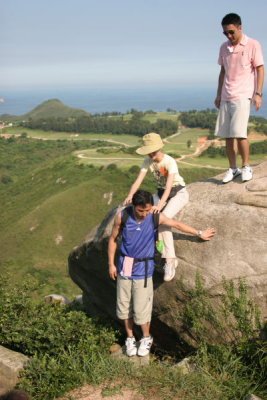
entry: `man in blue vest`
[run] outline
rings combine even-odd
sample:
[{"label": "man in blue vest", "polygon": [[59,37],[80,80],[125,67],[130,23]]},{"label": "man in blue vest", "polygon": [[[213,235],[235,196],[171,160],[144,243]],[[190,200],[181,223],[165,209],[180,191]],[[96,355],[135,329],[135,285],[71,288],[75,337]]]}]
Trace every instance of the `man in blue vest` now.
[{"label": "man in blue vest", "polygon": [[[125,209],[116,215],[108,246],[109,272],[110,278],[114,280],[117,278],[117,315],[119,319],[124,320],[124,324],[127,335],[125,344],[126,348],[126,354],[129,356],[144,356],[149,353],[153,340],[150,334],[150,324],[152,312],[153,298],[153,286],[152,277],[154,270],[154,261],[156,230],[154,214],[152,213],[153,201],[153,197],[151,193],[143,190],[138,190],[134,195],[132,199],[132,206],[126,220],[124,217]],[[173,227],[183,232],[197,236],[204,240],[210,240],[215,233],[215,229],[209,228],[204,231],[200,231],[188,225],[166,217],[163,213],[159,213],[158,223]],[[133,324],[140,325],[143,336],[137,349],[136,341],[133,334]],[[114,261],[117,248],[117,240],[120,235],[122,236],[118,266],[116,267]]]}]

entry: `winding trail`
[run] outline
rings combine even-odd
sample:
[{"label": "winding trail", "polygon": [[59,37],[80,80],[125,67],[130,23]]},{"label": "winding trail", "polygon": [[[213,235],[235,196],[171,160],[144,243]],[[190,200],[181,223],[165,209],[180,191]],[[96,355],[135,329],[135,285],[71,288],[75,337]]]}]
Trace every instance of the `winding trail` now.
[{"label": "winding trail", "polygon": [[85,156],[85,155],[81,153],[76,155],[77,157],[82,159],[97,160],[129,160],[139,160],[140,162],[140,158],[130,157],[93,157]]},{"label": "winding trail", "polygon": [[[201,141],[197,146],[194,153],[185,154],[175,159],[180,163],[190,166],[202,168],[211,168],[219,170],[222,170],[223,168],[210,165],[202,165],[192,162],[184,161],[185,158],[193,158],[197,157],[210,146],[215,143],[221,142],[217,139],[208,140],[204,136]],[[76,155],[79,159],[98,160],[103,160],[107,161],[112,160],[140,160],[140,158],[134,157],[93,157],[87,156],[82,153]],[[166,143],[173,143],[168,140],[169,139],[177,136],[184,132],[179,131],[174,134],[170,136],[166,140],[166,138],[162,141]],[[106,141],[117,143],[121,142],[116,142],[111,139]],[[129,146],[130,145],[124,145]]]}]

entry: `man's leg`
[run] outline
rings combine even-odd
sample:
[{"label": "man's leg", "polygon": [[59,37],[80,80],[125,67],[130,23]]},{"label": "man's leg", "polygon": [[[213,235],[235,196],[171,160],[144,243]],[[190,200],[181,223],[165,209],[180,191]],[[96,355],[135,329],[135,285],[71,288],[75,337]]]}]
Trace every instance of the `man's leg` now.
[{"label": "man's leg", "polygon": [[230,169],[231,168],[236,168],[236,156],[235,139],[233,138],[226,138],[226,151],[229,162]]},{"label": "man's leg", "polygon": [[125,319],[124,322],[125,329],[126,331],[127,337],[131,337],[135,336],[133,334],[133,324],[134,326],[133,318],[128,318],[130,319]]},{"label": "man's leg", "polygon": [[242,160],[242,166],[248,166],[249,164],[249,142],[247,138],[239,138],[241,139],[237,139],[239,153],[240,153]]},{"label": "man's leg", "polygon": [[147,322],[147,323],[140,325],[142,332],[143,337],[149,337],[150,335],[150,322]]},{"label": "man's leg", "polygon": [[216,123],[215,136],[220,136],[226,140],[226,151],[229,163],[229,168],[224,177],[221,183],[227,183],[231,181],[236,177],[241,174],[240,170],[236,168],[236,157],[237,151],[235,138],[233,137],[236,135],[232,135],[232,128],[231,128],[233,112],[231,102],[223,101],[222,100],[218,116]]},{"label": "man's leg", "polygon": [[239,139],[238,140],[238,146],[239,152],[241,156],[242,160],[242,181],[244,182],[248,181],[252,179],[253,175],[252,169],[249,164],[249,142],[247,138],[241,138]]},{"label": "man's leg", "polygon": [[141,327],[143,336],[140,342],[137,352],[138,356],[146,356],[149,352],[153,342],[153,339],[150,335],[150,324],[152,311],[153,299],[153,286],[152,277],[147,279],[147,287],[144,287],[144,279],[134,280],[133,285],[133,308],[134,322]]},{"label": "man's leg", "polygon": [[141,325],[142,333],[143,335],[140,341],[137,353],[140,356],[145,356],[149,354],[150,350],[151,347],[153,343],[153,339],[151,335],[150,334],[150,322],[148,322],[146,323]]},{"label": "man's leg", "polygon": [[226,173],[222,181],[223,184],[227,183],[231,181],[241,174],[241,170],[236,166],[237,143],[235,138],[226,138],[226,151],[229,162],[229,167],[230,167]]},{"label": "man's leg", "polygon": [[125,342],[126,355],[131,356],[135,356],[137,352],[136,342],[135,338],[133,334],[133,321],[132,314],[133,316],[132,303],[132,283],[133,283],[131,279],[124,279],[118,274],[117,281],[117,314],[118,318],[124,320],[124,324],[127,335],[127,338]]},{"label": "man's leg", "polygon": [[231,121],[231,133],[237,140],[238,150],[241,156],[242,160],[242,181],[244,182],[252,179],[252,170],[249,165],[249,143],[247,137],[247,130],[250,111],[250,107],[251,101],[248,99],[241,99],[240,101],[233,104],[233,113]]}]

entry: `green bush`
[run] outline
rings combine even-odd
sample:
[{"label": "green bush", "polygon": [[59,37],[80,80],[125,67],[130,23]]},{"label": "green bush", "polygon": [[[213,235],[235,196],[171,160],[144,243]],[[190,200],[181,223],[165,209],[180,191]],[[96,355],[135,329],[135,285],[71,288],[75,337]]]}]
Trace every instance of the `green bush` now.
[{"label": "green bush", "polygon": [[140,167],[136,165],[134,165],[129,168],[129,172],[132,174],[134,174],[138,175],[140,171]]},{"label": "green bush", "polygon": [[115,334],[111,329],[107,329],[100,321],[92,320],[83,311],[56,304],[49,305],[44,302],[35,302],[32,297],[37,285],[32,279],[12,287],[7,276],[0,276],[0,341],[2,345],[31,357],[32,361],[24,371],[20,387],[28,391],[34,398],[51,399],[82,383],[90,380],[95,375],[92,370],[98,368],[98,363],[102,364],[107,359],[108,349],[115,339]]},{"label": "green bush", "polygon": [[247,285],[244,279],[239,279],[238,283],[236,287],[232,281],[223,280],[224,294],[221,295],[220,302],[218,300],[214,303],[208,292],[204,287],[201,275],[196,274],[195,288],[186,291],[182,282],[178,283],[180,289],[183,293],[185,306],[179,318],[183,321],[184,330],[189,330],[194,343],[212,343],[212,341],[226,345],[230,342],[236,344],[241,342],[258,336],[261,329],[260,314],[257,305],[252,302],[249,298]]},{"label": "green bush", "polygon": [[204,375],[209,376],[216,380],[217,399],[227,400],[232,399],[240,400],[250,393],[256,393],[260,396],[267,396],[267,351],[266,328],[261,324],[259,308],[249,299],[246,281],[240,278],[236,285],[231,281],[223,280],[224,293],[221,297],[221,302],[214,303],[207,290],[205,290],[201,276],[197,273],[195,287],[187,291],[180,282],[179,287],[183,294],[185,305],[183,312],[178,316],[182,321],[184,330],[190,333],[193,344],[198,345],[194,360]]},{"label": "green bush", "polygon": [[114,171],[118,169],[117,165],[114,163],[110,163],[112,164],[107,165],[106,169],[110,171]]},{"label": "green bush", "polygon": [[1,182],[4,184],[7,184],[13,182],[12,178],[11,177],[7,175],[3,175],[1,178]]}]

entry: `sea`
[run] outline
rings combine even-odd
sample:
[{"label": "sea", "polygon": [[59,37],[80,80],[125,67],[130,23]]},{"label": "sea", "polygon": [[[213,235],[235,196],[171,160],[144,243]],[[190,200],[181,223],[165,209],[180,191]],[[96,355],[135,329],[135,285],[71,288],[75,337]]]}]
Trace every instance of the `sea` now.
[{"label": "sea", "polygon": [[[54,98],[58,99],[68,106],[82,109],[93,114],[115,111],[125,113],[132,109],[143,111],[151,110],[158,111],[165,111],[169,108],[177,111],[200,110],[210,109],[214,108],[214,100],[216,92],[216,88],[198,87],[185,87],[181,88],[171,87],[164,88],[160,87],[110,88],[102,88],[64,88],[58,89],[54,88],[9,90],[4,90],[0,92],[0,98],[4,99],[0,103],[0,115],[5,114],[22,115],[30,111],[43,102]],[[261,116],[267,118],[267,103],[263,96],[263,106],[257,113],[252,106],[251,114]]]}]

